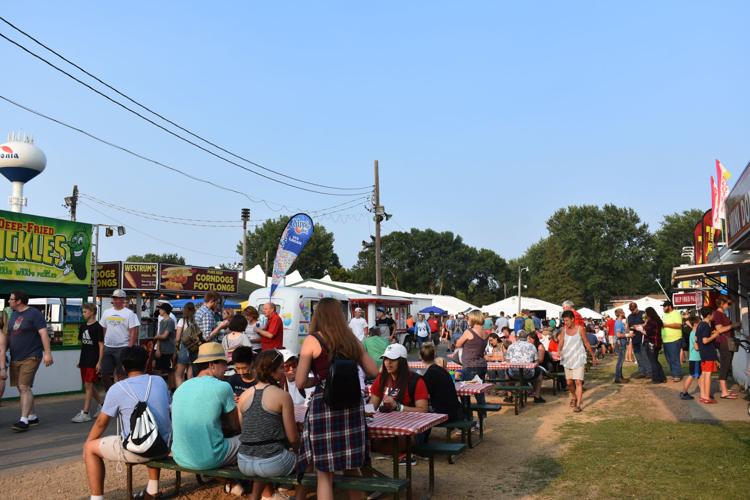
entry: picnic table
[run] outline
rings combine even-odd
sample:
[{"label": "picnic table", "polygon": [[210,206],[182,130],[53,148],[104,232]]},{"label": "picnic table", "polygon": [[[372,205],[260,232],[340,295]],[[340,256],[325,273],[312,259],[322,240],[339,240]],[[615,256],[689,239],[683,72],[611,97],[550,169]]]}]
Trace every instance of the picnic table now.
[{"label": "picnic table", "polygon": [[[375,412],[372,417],[367,417],[367,426],[369,438],[384,439],[392,439],[393,478],[399,478],[399,438],[406,437],[406,479],[410,482],[407,491],[407,500],[412,498],[412,489],[411,485],[412,471],[411,461],[412,455],[412,441],[411,437],[425,432],[433,427],[446,421],[449,417],[443,414],[410,412]],[[301,405],[295,405],[295,421],[299,424],[304,423],[307,410],[307,406]]]},{"label": "picnic table", "polygon": [[[495,371],[511,369],[533,369],[537,367],[539,363],[517,363],[505,362],[489,361],[487,364],[487,371]],[[426,364],[420,361],[409,361],[408,364],[410,369],[415,370],[423,370],[427,368]],[[446,367],[446,369],[450,371],[461,371],[464,367],[460,364],[453,361],[448,361]]]}]

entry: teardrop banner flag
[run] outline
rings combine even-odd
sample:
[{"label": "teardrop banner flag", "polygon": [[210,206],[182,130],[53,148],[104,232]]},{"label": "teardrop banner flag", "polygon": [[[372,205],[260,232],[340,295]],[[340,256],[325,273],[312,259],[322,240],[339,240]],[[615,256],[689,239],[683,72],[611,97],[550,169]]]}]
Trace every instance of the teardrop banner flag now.
[{"label": "teardrop banner flag", "polygon": [[304,213],[300,213],[295,215],[290,219],[281,235],[274,262],[270,295],[272,296],[281,281],[286,275],[289,270],[312,236],[314,228],[314,224],[310,216]]}]

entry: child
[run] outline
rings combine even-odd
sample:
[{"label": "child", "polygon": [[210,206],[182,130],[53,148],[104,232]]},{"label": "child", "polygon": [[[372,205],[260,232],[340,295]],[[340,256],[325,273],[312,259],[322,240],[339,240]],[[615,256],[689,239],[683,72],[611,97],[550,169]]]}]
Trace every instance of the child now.
[{"label": "child", "polygon": [[[96,400],[100,408],[103,402],[101,395],[95,389],[94,385],[97,381],[104,349],[104,332],[102,327],[96,319],[97,305],[89,303],[82,305],[82,314],[86,323],[79,326],[79,333],[78,338],[81,345],[81,351],[78,365],[85,391],[83,409],[70,420],[75,423],[88,422],[97,417],[99,409],[94,412],[90,412],[92,399]],[[94,413],[92,418],[90,413]]]},{"label": "child", "polygon": [[227,360],[230,365],[233,361],[233,353],[238,347],[243,346],[251,347],[252,345],[250,340],[245,333],[248,323],[246,317],[239,313],[232,316],[227,327],[228,332],[224,337],[221,342],[227,357]]},{"label": "child", "polygon": [[701,372],[700,379],[700,402],[704,404],[715,404],[717,401],[711,397],[711,373],[717,371],[717,362],[718,358],[716,350],[715,339],[719,336],[718,332],[712,330],[711,323],[713,312],[710,308],[703,307],[700,311],[701,316],[703,319],[698,326],[696,336],[701,359],[700,368]]},{"label": "child", "polygon": [[254,354],[252,348],[248,346],[240,346],[235,349],[233,353],[233,358],[235,374],[229,377],[226,381],[230,384],[235,395],[235,401],[247,389],[254,386],[256,383],[253,365]]},{"label": "child", "polygon": [[701,359],[696,338],[696,331],[700,321],[699,316],[692,314],[686,321],[686,325],[690,327],[691,331],[688,340],[688,349],[689,355],[688,359],[689,365],[689,370],[688,375],[683,385],[683,390],[680,394],[680,398],[684,400],[691,400],[695,398],[689,394],[689,388],[694,378],[700,387],[701,368],[700,370]]}]

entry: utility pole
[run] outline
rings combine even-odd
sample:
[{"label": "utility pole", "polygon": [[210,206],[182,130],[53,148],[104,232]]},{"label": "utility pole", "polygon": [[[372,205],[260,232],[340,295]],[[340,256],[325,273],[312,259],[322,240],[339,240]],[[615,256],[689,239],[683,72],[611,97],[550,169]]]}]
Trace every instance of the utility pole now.
[{"label": "utility pole", "polygon": [[71,221],[76,221],[77,209],[77,205],[79,194],[77,185],[73,186],[72,196],[66,196],[64,199],[65,204],[63,205],[68,208],[69,208]]},{"label": "utility pole", "polygon": [[374,193],[375,247],[375,262],[376,284],[376,294],[381,296],[382,280],[381,269],[382,265],[381,254],[381,222],[383,218],[384,209],[380,204],[379,171],[379,167],[378,160],[374,160]]},{"label": "utility pole", "polygon": [[243,230],[242,235],[242,265],[243,279],[247,279],[246,275],[247,269],[247,224],[250,218],[250,209],[244,207],[241,211],[241,215]]},{"label": "utility pole", "polygon": [[528,271],[528,267],[519,266],[518,271],[518,309],[517,314],[521,315],[520,314],[522,307],[521,308],[522,288],[522,274],[523,270]]}]

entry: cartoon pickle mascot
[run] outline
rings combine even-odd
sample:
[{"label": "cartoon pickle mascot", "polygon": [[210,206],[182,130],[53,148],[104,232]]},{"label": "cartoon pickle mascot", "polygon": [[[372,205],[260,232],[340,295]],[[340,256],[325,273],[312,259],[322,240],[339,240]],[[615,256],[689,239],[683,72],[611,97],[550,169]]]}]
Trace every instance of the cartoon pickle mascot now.
[{"label": "cartoon pickle mascot", "polygon": [[88,253],[90,242],[89,236],[83,232],[75,232],[72,236],[67,245],[70,250],[70,264],[77,278],[84,280],[87,276],[87,265]]}]

